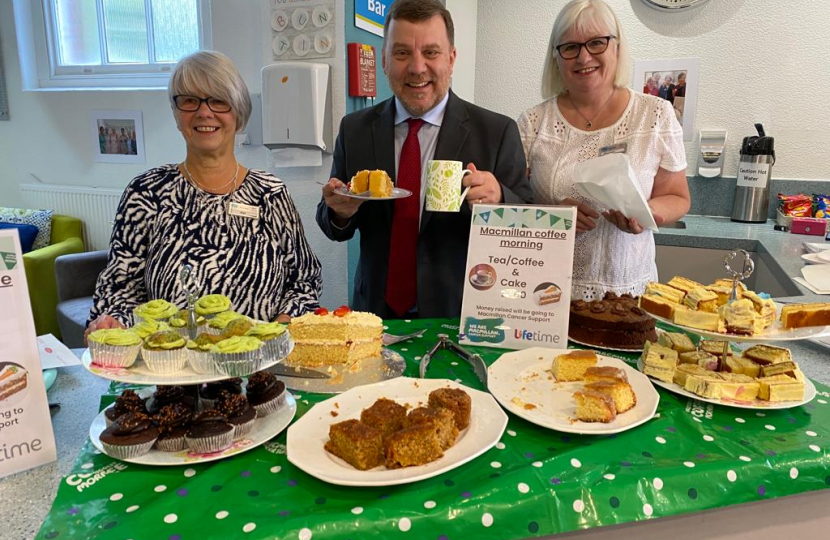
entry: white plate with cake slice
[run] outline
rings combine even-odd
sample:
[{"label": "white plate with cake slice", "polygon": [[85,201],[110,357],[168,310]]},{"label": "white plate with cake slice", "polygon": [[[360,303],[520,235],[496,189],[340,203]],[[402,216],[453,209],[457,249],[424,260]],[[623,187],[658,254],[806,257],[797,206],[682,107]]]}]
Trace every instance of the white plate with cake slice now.
[{"label": "white plate with cake slice", "polygon": [[830,336],[830,326],[815,326],[787,329],[782,326],[780,319],[782,304],[776,302],[776,318],[774,322],[760,333],[752,335],[743,335],[723,333],[686,326],[675,323],[670,319],[649,313],[655,319],[694,334],[713,339],[723,339],[727,336],[730,341],[739,342],[764,342],[787,341],[816,338]]},{"label": "white plate with cake slice", "polygon": [[[374,384],[355,388],[315,405],[287,430],[287,457],[290,462],[308,474],[331,484],[366,487],[406,484],[433,477],[471,461],[495,445],[501,438],[509,418],[490,394],[470,388],[446,379],[399,378]],[[445,450],[442,457],[423,465],[388,470],[383,465],[364,471],[357,469],[345,461],[325,450],[331,425],[360,417],[362,410],[372,406],[380,397],[392,400],[410,409],[427,405],[429,393],[440,388],[461,389],[471,397],[470,425],[459,433],[454,444]]]},{"label": "white plate with cake slice", "polygon": [[636,405],[610,422],[584,422],[576,420],[576,404],[573,393],[583,387],[583,382],[558,382],[550,371],[554,357],[573,351],[565,349],[532,348],[504,354],[488,368],[488,389],[505,409],[537,425],[558,431],[571,433],[604,435],[625,431],[646,422],[654,416],[659,402],[659,394],[646,376],[621,360],[597,354],[597,366],[609,366],[623,369],[636,396]]},{"label": "white plate with cake slice", "polygon": [[[786,401],[774,402],[757,399],[750,401],[746,401],[727,399],[718,399],[708,398],[701,396],[689,391],[675,383],[668,383],[655,378],[651,378],[651,382],[673,393],[699,401],[709,403],[730,407],[744,409],[766,409],[770,410],[783,409],[787,409],[804,405],[810,402],[816,395],[816,389],[813,383],[809,379],[805,377],[804,394],[804,399],[797,401]],[[637,367],[641,370],[643,369],[642,359],[639,359]]]}]

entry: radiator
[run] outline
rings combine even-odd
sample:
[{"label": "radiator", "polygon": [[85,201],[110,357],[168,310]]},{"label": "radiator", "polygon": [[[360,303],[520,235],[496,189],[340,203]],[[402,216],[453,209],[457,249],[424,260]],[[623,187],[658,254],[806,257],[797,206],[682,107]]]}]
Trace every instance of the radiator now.
[{"label": "radiator", "polygon": [[76,217],[82,220],[86,247],[89,250],[108,249],[112,225],[122,190],[63,186],[59,185],[39,184],[24,184],[20,186],[24,201],[28,207],[51,210],[55,213]]}]

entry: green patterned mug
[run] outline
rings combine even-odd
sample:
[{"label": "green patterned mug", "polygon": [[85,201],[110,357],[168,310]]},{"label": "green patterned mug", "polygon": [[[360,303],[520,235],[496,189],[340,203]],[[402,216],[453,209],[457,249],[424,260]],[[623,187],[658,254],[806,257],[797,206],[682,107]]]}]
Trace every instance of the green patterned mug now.
[{"label": "green patterned mug", "polygon": [[458,212],[470,188],[468,186],[462,193],[462,178],[471,171],[463,168],[462,163],[458,161],[442,160],[430,160],[428,163],[426,185],[426,198],[425,207],[427,211],[444,212]]}]

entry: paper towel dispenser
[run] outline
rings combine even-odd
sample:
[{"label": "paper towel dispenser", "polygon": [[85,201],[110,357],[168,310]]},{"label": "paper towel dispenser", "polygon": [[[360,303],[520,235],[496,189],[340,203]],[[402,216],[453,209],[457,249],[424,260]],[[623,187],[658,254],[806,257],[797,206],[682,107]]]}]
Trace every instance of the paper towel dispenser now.
[{"label": "paper towel dispenser", "polygon": [[262,115],[263,145],[271,149],[292,147],[303,148],[317,148],[331,153],[332,145],[331,114],[331,100],[329,90],[329,65],[320,63],[298,62],[281,62],[262,67]]}]

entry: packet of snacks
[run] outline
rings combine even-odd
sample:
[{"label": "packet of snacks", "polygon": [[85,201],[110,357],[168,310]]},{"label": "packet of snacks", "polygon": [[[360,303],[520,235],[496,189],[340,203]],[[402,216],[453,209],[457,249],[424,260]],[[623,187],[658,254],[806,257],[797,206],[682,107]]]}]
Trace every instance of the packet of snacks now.
[{"label": "packet of snacks", "polygon": [[830,196],[817,194],[814,193],[812,203],[813,217],[820,218],[830,218]]},{"label": "packet of snacks", "polygon": [[787,195],[778,193],[778,207],[783,215],[794,217],[813,217],[813,198],[805,194],[791,195]]}]

